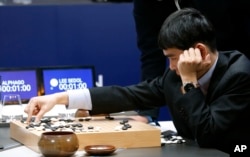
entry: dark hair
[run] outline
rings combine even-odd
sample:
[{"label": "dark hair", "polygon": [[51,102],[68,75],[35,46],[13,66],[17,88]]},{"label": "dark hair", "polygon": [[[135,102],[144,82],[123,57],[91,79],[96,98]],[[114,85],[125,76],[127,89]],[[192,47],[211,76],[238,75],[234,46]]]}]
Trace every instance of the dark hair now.
[{"label": "dark hair", "polygon": [[210,49],[211,51],[215,51],[216,49],[216,42],[215,31],[212,25],[205,16],[201,14],[198,10],[191,8],[186,8],[177,11],[171,14],[164,22],[159,33],[158,44],[161,49],[176,48],[183,50],[188,49],[191,47],[193,47],[196,43],[200,42],[207,45]]}]

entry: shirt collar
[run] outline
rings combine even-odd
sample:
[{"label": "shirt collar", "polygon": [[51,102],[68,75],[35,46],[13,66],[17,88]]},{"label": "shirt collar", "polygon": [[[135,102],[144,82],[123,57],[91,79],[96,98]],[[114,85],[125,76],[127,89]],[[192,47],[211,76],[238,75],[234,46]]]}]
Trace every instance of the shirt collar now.
[{"label": "shirt collar", "polygon": [[211,78],[218,60],[218,57],[217,57],[214,63],[210,69],[198,80],[198,82],[202,91],[206,96],[207,92]]}]

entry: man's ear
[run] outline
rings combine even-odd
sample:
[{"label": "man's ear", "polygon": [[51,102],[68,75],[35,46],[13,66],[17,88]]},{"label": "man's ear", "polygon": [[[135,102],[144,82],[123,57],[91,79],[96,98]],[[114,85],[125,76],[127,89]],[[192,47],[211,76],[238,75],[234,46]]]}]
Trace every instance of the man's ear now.
[{"label": "man's ear", "polygon": [[206,45],[205,45],[201,43],[197,43],[195,46],[195,48],[198,48],[200,50],[203,61],[205,59],[208,53],[208,49],[207,49]]}]

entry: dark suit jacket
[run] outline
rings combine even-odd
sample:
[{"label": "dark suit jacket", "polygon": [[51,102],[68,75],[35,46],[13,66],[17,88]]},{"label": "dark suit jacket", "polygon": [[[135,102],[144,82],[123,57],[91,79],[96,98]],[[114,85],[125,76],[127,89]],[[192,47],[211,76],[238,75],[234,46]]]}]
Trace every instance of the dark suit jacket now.
[{"label": "dark suit jacket", "polygon": [[245,121],[250,119],[250,62],[245,56],[237,51],[220,52],[218,61],[210,82],[209,88],[206,96],[205,97],[200,88],[194,89],[183,95],[180,90],[182,83],[180,77],[173,71],[167,69],[163,76],[157,78],[150,82],[143,82],[139,84],[126,87],[114,86],[90,89],[93,106],[93,110],[91,111],[93,114],[102,113],[108,113],[128,110],[141,109],[148,109],[150,106],[160,104],[162,105],[167,104],[172,115],[172,118],[179,135],[191,139],[195,139],[201,147],[211,147],[220,149],[227,152],[231,151],[230,146],[244,140],[250,140],[250,125]]}]

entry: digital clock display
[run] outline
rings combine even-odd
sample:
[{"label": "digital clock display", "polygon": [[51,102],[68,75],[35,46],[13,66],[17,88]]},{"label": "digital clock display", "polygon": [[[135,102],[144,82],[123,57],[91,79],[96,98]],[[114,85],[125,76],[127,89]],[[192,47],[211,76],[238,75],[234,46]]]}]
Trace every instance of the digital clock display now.
[{"label": "digital clock display", "polygon": [[0,87],[1,97],[3,98],[4,95],[9,94],[19,94],[22,100],[29,100],[30,98],[38,95],[38,88],[37,79],[36,70],[6,70],[4,71],[0,71],[0,75],[1,81]]},{"label": "digital clock display", "polygon": [[58,68],[54,69],[43,69],[42,71],[43,79],[44,93],[47,94],[51,94],[57,92],[79,89],[90,88],[94,86],[94,82],[93,69],[91,68]]}]

